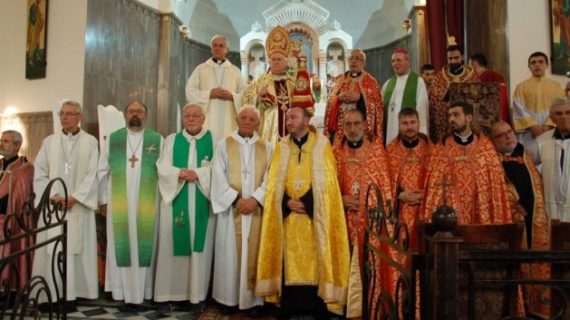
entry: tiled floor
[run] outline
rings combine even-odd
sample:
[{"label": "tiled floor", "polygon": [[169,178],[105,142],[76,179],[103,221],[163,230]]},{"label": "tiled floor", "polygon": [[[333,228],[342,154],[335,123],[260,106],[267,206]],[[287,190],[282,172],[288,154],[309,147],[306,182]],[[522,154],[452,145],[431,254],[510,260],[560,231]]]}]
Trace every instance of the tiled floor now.
[{"label": "tiled floor", "polygon": [[134,319],[140,320],[171,319],[197,319],[201,315],[194,312],[173,311],[169,312],[161,312],[152,309],[148,311],[140,312],[121,312],[118,308],[90,306],[77,306],[78,311],[67,314],[68,319]]},{"label": "tiled floor", "polygon": [[[217,303],[211,301],[200,307],[196,306],[182,310],[176,304],[169,307],[162,305],[160,307],[155,303],[145,302],[141,311],[137,312],[133,311],[121,311],[122,303],[103,299],[98,300],[82,300],[78,301],[76,309],[67,313],[67,319],[120,319],[143,320],[168,319],[173,320],[183,319],[210,320],[247,320],[252,319],[244,312],[234,312],[231,316],[222,314],[220,307]],[[254,319],[261,320],[276,319],[277,310],[269,307],[264,311],[264,315]],[[291,318],[295,320],[315,320],[310,316],[300,316]],[[23,319],[37,319],[33,312],[28,309],[27,316]],[[49,317],[47,313],[42,313],[40,319],[48,319]],[[9,310],[7,315],[12,314]]]}]

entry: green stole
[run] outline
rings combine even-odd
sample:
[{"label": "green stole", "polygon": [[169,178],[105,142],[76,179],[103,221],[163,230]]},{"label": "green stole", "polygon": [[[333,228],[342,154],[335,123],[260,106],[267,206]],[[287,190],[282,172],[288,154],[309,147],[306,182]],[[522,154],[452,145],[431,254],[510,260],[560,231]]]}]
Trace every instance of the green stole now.
[{"label": "green stole", "polygon": [[[172,230],[173,242],[173,250],[174,256],[191,256],[190,224],[188,202],[188,183],[185,182],[183,188],[174,199],[172,204],[173,226]],[[198,252],[202,252],[204,247],[209,217],[209,201],[200,190],[196,186],[194,203],[195,207],[194,245],[193,251]],[[175,137],[173,151],[173,166],[180,168],[187,168],[188,164],[190,149],[190,144],[181,131]],[[207,131],[203,137],[196,140],[197,160],[197,168],[201,167],[203,161],[211,161],[213,153],[213,139],[210,131]]]},{"label": "green stole", "polygon": [[[418,81],[418,75],[414,72],[410,71],[404,89],[401,106],[401,109],[408,108],[416,109],[416,97]],[[395,74],[388,82],[384,95],[383,99],[384,105],[384,132],[385,134],[387,129],[388,113],[389,106],[397,81],[397,77]]]},{"label": "green stole", "polygon": [[[140,187],[138,199],[137,226],[137,231],[139,266],[150,267],[153,250],[155,218],[157,211],[157,182],[158,178],[156,165],[159,155],[161,136],[156,132],[146,129],[143,136]],[[122,267],[131,266],[128,218],[128,193],[126,185],[127,158],[126,154],[127,136],[127,128],[121,128],[110,135],[109,158],[109,165],[111,172],[112,183],[111,187],[112,213],[113,232],[115,241],[115,251],[117,266]]]}]

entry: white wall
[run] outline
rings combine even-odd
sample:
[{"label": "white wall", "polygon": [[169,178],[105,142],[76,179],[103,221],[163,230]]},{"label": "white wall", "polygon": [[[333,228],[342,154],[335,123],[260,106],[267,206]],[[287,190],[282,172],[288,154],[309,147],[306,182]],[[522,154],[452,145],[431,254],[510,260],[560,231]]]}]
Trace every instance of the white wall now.
[{"label": "white wall", "polygon": [[[511,98],[517,84],[522,81],[530,77],[530,72],[527,66],[528,57],[532,52],[541,51],[551,56],[551,44],[549,9],[549,0],[507,0],[508,8],[508,23],[507,32],[510,61],[510,84]],[[550,77],[560,82],[563,88],[570,79],[564,76],[554,75],[550,75],[550,68],[548,71]]]},{"label": "white wall", "polygon": [[49,1],[47,28],[47,61],[46,78],[34,80],[25,80],[25,62],[27,9],[25,0],[0,0],[0,42],[2,46],[0,53],[0,114],[4,112],[9,106],[13,107],[15,112],[31,112],[51,110],[56,104],[64,98],[74,99],[81,102],[83,98],[84,61],[85,53],[85,34],[87,7],[87,0],[63,0]]}]

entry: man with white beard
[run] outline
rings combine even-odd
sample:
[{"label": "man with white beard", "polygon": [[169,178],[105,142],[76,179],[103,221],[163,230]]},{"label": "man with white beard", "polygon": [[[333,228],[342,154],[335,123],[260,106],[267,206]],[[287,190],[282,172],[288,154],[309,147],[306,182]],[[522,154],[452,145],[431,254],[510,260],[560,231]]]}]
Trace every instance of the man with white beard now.
[{"label": "man with white beard", "polygon": [[216,230],[214,277],[213,288],[213,298],[220,303],[229,307],[237,307],[242,310],[249,309],[250,317],[259,315],[259,306],[263,305],[263,298],[255,296],[254,292],[255,284],[255,272],[257,265],[257,256],[261,226],[262,205],[265,197],[265,189],[264,176],[268,166],[272,149],[269,143],[259,137],[256,131],[260,123],[259,111],[254,106],[248,106],[241,109],[236,119],[238,127],[231,135],[220,141],[217,147],[212,172],[212,206],[217,219]]}]

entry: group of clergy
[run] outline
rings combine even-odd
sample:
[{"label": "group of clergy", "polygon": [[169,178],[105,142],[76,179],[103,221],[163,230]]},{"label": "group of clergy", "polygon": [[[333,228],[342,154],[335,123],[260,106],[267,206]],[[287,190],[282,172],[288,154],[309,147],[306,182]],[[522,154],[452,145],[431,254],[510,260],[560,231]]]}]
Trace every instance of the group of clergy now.
[{"label": "group of clergy", "polygon": [[[266,41],[270,70],[247,86],[238,69],[225,59],[229,47],[224,36],[215,36],[211,42],[212,57],[196,68],[186,84],[187,105],[181,110],[184,129],[165,138],[145,125],[150,110],[140,100],[129,103],[123,111],[127,126],[109,135],[99,153],[97,139],[80,129],[81,105],[71,100],[63,103],[59,113],[62,129],[45,139],[36,159],[32,190],[41,195],[51,180],[58,177],[66,183],[52,185],[50,200],[66,208],[67,232],[67,301],[98,298],[95,210],[106,216],[107,254],[105,272],[105,288],[115,300],[125,301],[124,311],[136,311],[145,299],[184,309],[204,304],[212,282],[212,297],[224,306],[248,310],[256,316],[264,302],[280,304],[285,319],[297,312],[314,312],[317,317],[359,317],[361,304],[360,271],[364,230],[366,226],[366,188],[372,183],[378,184],[386,210],[393,210],[411,231],[411,249],[417,250],[416,224],[421,220],[430,221],[432,212],[445,202],[457,211],[459,224],[488,224],[526,221],[529,247],[548,248],[549,217],[570,220],[569,172],[570,102],[564,99],[548,105],[545,117],[539,114],[548,92],[524,83],[515,91],[514,131],[505,120],[492,125],[490,139],[477,131],[473,124],[476,110],[467,102],[445,100],[443,87],[473,75],[473,67],[464,65],[462,50],[456,46],[448,48],[448,63],[429,85],[409,68],[409,52],[400,48],[391,55],[394,74],[382,87],[364,68],[367,56],[360,49],[350,51],[348,72],[340,76],[326,106],[324,136],[308,124],[315,109],[305,57],[292,47],[287,30],[275,26]],[[55,242],[35,252],[32,275],[44,275],[51,292],[61,292],[62,280],[52,278],[53,258],[63,248]],[[529,57],[529,67],[535,77],[544,77],[546,57],[539,54]],[[385,270],[374,285],[393,292],[398,277]],[[44,241],[62,231],[58,229],[39,233],[36,241]],[[534,161],[541,161],[544,188]],[[515,133],[532,137],[520,144]],[[536,296],[529,305],[545,300]],[[538,86],[547,81],[529,79]],[[39,219],[38,229],[48,222]]]}]

